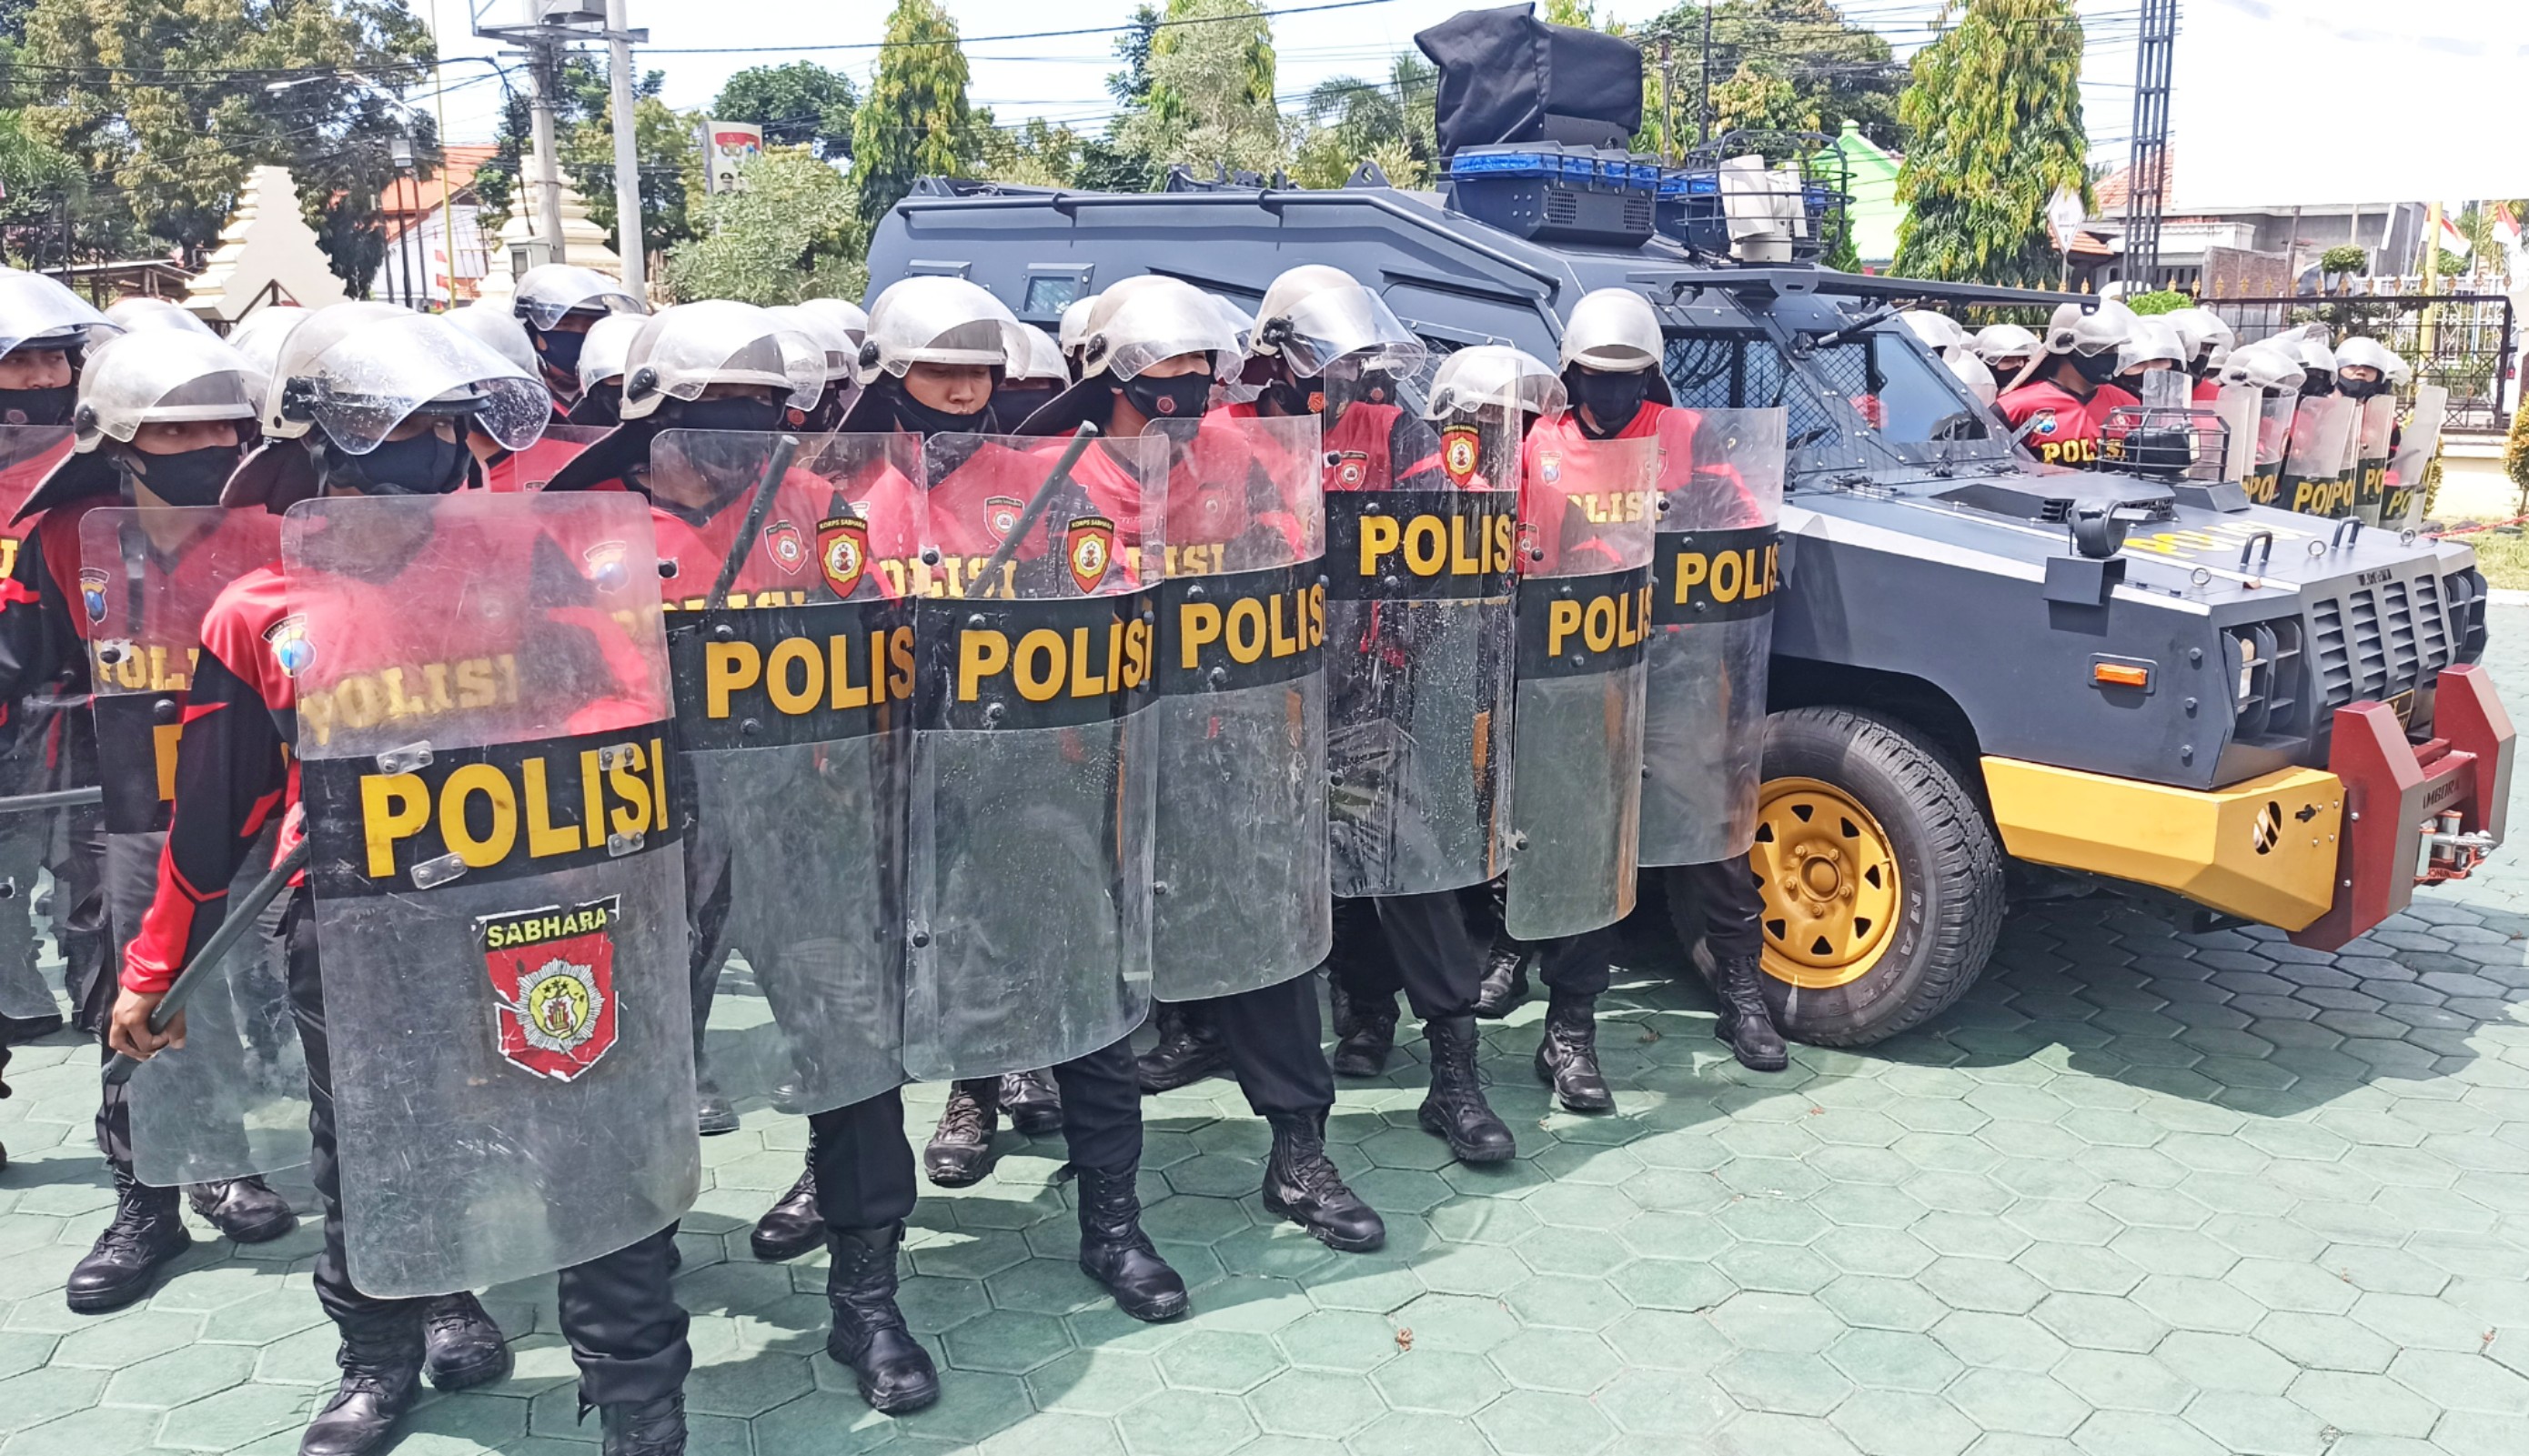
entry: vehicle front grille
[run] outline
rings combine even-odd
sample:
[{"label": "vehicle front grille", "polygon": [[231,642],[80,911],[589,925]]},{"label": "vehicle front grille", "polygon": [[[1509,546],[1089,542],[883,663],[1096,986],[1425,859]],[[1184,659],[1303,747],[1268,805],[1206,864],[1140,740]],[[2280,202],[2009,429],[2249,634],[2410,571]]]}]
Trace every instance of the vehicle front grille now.
[{"label": "vehicle front grille", "polygon": [[2489,602],[2485,581],[2478,569],[2465,568],[2442,579],[2442,592],[2451,634],[2455,642],[2452,661],[2474,663],[2482,657],[2487,642],[2486,610]]},{"label": "vehicle front grille", "polygon": [[2360,700],[2383,701],[2426,685],[2435,673],[2454,660],[2453,636],[2463,641],[2467,631],[2445,610],[2445,595],[2452,595],[2440,579],[2427,575],[2401,581],[2394,580],[2346,589],[2341,595],[2317,598],[2310,603],[2312,660],[2322,704],[2330,709]]}]

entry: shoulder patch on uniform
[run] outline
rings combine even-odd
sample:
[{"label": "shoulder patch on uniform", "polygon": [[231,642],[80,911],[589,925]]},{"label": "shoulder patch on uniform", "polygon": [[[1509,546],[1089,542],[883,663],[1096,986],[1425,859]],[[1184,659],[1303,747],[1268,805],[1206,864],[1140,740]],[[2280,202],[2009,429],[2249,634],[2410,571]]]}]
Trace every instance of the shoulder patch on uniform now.
[{"label": "shoulder patch on uniform", "polygon": [[284,617],[265,630],[262,636],[284,674],[294,678],[313,661],[314,650],[306,634],[304,615],[295,613]]},{"label": "shoulder patch on uniform", "polygon": [[798,527],[791,520],[777,520],[764,528],[763,537],[765,549],[776,565],[786,574],[796,574],[806,562],[806,544]]}]

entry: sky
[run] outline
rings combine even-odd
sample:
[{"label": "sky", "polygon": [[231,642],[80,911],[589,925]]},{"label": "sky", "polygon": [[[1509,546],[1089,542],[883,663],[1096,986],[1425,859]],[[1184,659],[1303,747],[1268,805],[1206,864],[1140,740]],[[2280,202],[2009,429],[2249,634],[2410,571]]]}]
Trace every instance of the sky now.
[{"label": "sky", "polygon": [[[888,0],[774,6],[763,0],[628,0],[630,25],[650,30],[649,44],[636,47],[635,69],[666,72],[665,101],[681,111],[706,108],[731,72],[804,57],[867,79],[890,6]],[[1114,110],[1103,80],[1116,67],[1112,40],[1135,7],[1135,0],[945,0],[967,43],[971,102],[991,107],[1003,125],[1036,116],[1096,130]],[[1470,7],[1469,0],[1372,0],[1320,9],[1328,0],[1264,0],[1273,17],[1278,89],[1289,109],[1316,83],[1339,75],[1381,76],[1393,54],[1413,49],[1413,33]],[[2128,132],[2137,0],[2079,0],[2092,28],[2084,92],[2093,143],[2121,155]],[[503,79],[481,59],[447,66],[447,135],[457,141],[489,142],[498,121]],[[516,24],[525,0],[408,0],[444,31],[444,56],[496,57],[501,45],[469,34],[469,12],[486,24]],[[1902,57],[1927,40],[1939,0],[1853,0],[1841,7],[1850,19],[1887,34]],[[1668,8],[1657,0],[1597,0],[1599,20],[1644,21]],[[1109,27],[1098,33],[995,42],[984,37]]]},{"label": "sky", "polygon": [[[2353,202],[2529,195],[2529,159],[2516,111],[2519,78],[2529,72],[2529,0],[2443,0],[2404,14],[2376,0],[2188,0],[2181,11],[2172,121],[2179,201],[2200,204]],[[627,0],[631,24],[651,32],[634,65],[666,72],[665,101],[681,111],[707,108],[730,73],[808,57],[867,81],[891,0],[845,0],[776,7],[767,0]],[[970,99],[1005,126],[1035,116],[1096,132],[1114,111],[1103,81],[1116,66],[1112,45],[1136,0],[944,0],[959,26],[971,67]],[[1263,0],[1273,21],[1279,95],[1290,110],[1318,82],[1341,74],[1377,78],[1419,30],[1467,8],[1470,0]],[[2130,142],[2140,0],[2075,0],[2087,32],[2082,91],[2093,163],[2124,164]],[[489,62],[501,44],[468,34],[469,23],[515,23],[529,0],[408,0],[427,19],[446,27],[443,55],[474,58],[447,66],[446,134],[456,141],[490,141],[498,121],[504,78]],[[1941,0],[1840,0],[1845,18],[1885,34],[1901,60],[1932,39]],[[1662,0],[1595,0],[1598,21],[1643,22],[1668,8]],[[2429,146],[2390,116],[2398,100],[2420,107],[2430,97]],[[2189,147],[2189,135],[2221,140]]]}]

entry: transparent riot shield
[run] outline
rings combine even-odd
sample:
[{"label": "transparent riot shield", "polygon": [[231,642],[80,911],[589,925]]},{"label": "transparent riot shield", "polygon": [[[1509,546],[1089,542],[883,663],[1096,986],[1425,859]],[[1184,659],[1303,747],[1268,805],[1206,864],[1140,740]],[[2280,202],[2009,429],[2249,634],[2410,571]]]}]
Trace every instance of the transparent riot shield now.
[{"label": "transparent riot shield", "polygon": [[[733,1099],[765,1095],[788,1111],[811,1114],[859,1102],[901,1083],[904,756],[910,734],[912,656],[910,604],[874,562],[913,559],[919,543],[905,504],[920,467],[918,442],[904,434],[793,437],[762,432],[667,431],[652,441],[645,481],[672,512],[658,523],[662,550],[681,563],[667,619],[680,747],[690,789],[684,850],[695,960],[692,971],[705,1075]],[[717,608],[704,597],[724,577],[728,590]]]},{"label": "transparent riot shield", "polygon": [[1530,442],[1522,492],[1510,856],[1505,887],[1504,928],[1515,940],[1534,941],[1581,934],[1621,920],[1634,907],[1641,795],[1648,618],[1660,441],[1653,439],[1589,442],[1575,434]]},{"label": "transparent riot shield", "polygon": [[564,465],[611,432],[604,427],[558,424],[548,426],[538,440],[523,449],[512,452],[486,469],[486,486],[496,492],[542,490]]},{"label": "transparent riot shield", "polygon": [[2360,401],[2360,412],[2353,434],[2354,478],[2353,506],[2355,515],[2371,525],[2383,524],[2388,472],[2396,423],[2396,402],[2393,396],[2385,393]]},{"label": "transparent riot shield", "polygon": [[2414,402],[2396,440],[2384,481],[2383,525],[2399,530],[2421,526],[2424,508],[2426,477],[2439,449],[2448,410],[2448,389],[2437,385],[2418,386]]},{"label": "transparent riot shield", "polygon": [[919,1079],[965,1078],[1049,1066],[1112,1045],[1146,1017],[1151,992],[1152,837],[1156,777],[1151,703],[1155,610],[1145,584],[1165,490],[1166,442],[1156,436],[1121,442],[944,435],[926,442],[923,527],[931,592],[915,605],[915,718],[908,843],[908,967],[904,1020],[905,1069]]},{"label": "transparent riot shield", "polygon": [[[58,1015],[62,1009],[39,967],[44,933],[32,914],[40,876],[67,849],[69,818],[94,815],[95,809],[11,807],[10,801],[93,784],[92,763],[85,754],[64,754],[57,741],[48,753],[46,738],[65,727],[65,710],[48,693],[9,705],[5,724],[0,724],[0,1017],[30,1019]],[[15,574],[18,549],[35,522],[15,519],[37,485],[71,450],[74,436],[68,427],[0,426],[0,580]],[[56,888],[51,925],[57,939],[72,897]]]},{"label": "transparent riot shield", "polygon": [[659,1231],[690,1206],[699,1178],[680,846],[673,814],[673,729],[649,511],[638,495],[462,493],[425,497],[318,497],[293,507],[282,536],[290,613],[264,634],[294,680],[314,918],[325,983],[339,1172],[350,1278],[363,1291],[390,1298],[483,1286],[581,1263]]},{"label": "transparent riot shield", "polygon": [[1785,469],[1783,410],[1683,411],[1664,430],[1648,656],[1641,863],[1651,866],[1710,863],[1746,855],[1752,844],[1762,756],[1771,623],[1780,577],[1778,527]]},{"label": "transparent riot shield", "polygon": [[2242,480],[2243,492],[2252,504],[2277,505],[2287,502],[2281,492],[2281,477],[2299,402],[2296,395],[2285,393],[2260,399],[2255,429],[2253,458],[2249,474]]},{"label": "transparent riot shield", "polygon": [[2350,513],[2351,486],[2343,478],[2345,456],[2354,423],[2354,402],[2338,395],[2302,397],[2292,418],[2275,503],[2302,513],[2333,517]]},{"label": "transparent riot shield", "polygon": [[[175,759],[203,621],[219,593],[242,576],[279,561],[280,520],[262,511],[161,507],[98,507],[81,518],[78,579],[87,630],[105,832],[105,894],[115,965],[137,929],[155,889],[174,786]],[[277,940],[269,933],[249,935],[223,962],[219,982],[195,994],[187,1009],[187,1045],[141,1063],[130,1081],[132,1139],[135,1168],[144,1182],[170,1186],[275,1171],[307,1161],[306,1071],[288,996],[286,963]],[[268,842],[242,864],[234,893],[260,879],[273,858]]]},{"label": "transparent riot shield", "polygon": [[1327,528],[1327,741],[1333,894],[1349,898],[1433,893],[1487,882],[1504,868],[1513,669],[1518,464],[1515,441],[1482,438],[1471,425],[1434,428],[1389,402],[1395,384],[1382,375],[1341,376],[1328,374],[1323,480]]},{"label": "transparent riot shield", "polygon": [[1223,996],[1279,983],[1318,965],[1331,942],[1325,781],[1324,543],[1318,420],[1303,418],[1158,422],[1153,429],[1169,442],[1166,510],[1157,525],[1164,576],[1158,591],[1153,736],[1158,756],[1154,850],[1153,994],[1170,1002]]},{"label": "transparent riot shield", "polygon": [[2243,483],[2253,474],[2257,456],[2261,396],[2257,390],[2244,386],[2221,386],[2213,407],[2227,433],[2227,446],[2221,479],[2227,482]]}]

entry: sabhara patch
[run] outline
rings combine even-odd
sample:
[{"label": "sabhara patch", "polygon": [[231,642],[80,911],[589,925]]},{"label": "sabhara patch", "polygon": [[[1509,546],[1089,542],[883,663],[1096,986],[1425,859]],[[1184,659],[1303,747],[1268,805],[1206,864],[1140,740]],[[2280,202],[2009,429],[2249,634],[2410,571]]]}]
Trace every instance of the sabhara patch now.
[{"label": "sabhara patch", "polygon": [[567,1082],[591,1069],[618,1042],[618,1019],[614,967],[614,927],[619,912],[619,896],[569,907],[550,907],[476,919],[475,940],[483,955],[494,1000],[499,1053],[503,1059],[530,1073]]},{"label": "sabhara patch", "polygon": [[1474,478],[1480,455],[1479,431],[1473,426],[1456,425],[1442,431],[1440,460],[1444,475],[1455,485],[1463,488]]},{"label": "sabhara patch", "polygon": [[1082,593],[1093,593],[1103,578],[1112,559],[1114,526],[1112,520],[1100,516],[1072,518],[1066,533],[1066,559],[1072,578]]},{"label": "sabhara patch", "polygon": [[865,520],[849,517],[822,520],[818,527],[819,551],[824,577],[837,598],[848,600],[862,580],[868,561],[868,526]]}]

